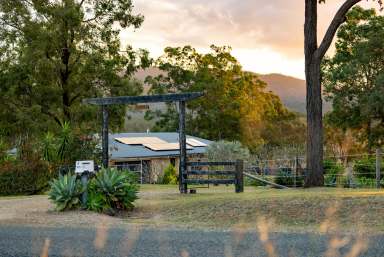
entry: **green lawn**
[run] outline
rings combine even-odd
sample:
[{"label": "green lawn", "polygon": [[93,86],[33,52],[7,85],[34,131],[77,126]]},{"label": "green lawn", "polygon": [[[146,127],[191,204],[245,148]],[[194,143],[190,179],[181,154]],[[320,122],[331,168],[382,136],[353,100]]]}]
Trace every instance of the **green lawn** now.
[{"label": "green lawn", "polygon": [[130,215],[130,221],[147,224],[164,225],[171,225],[193,227],[222,228],[246,227],[252,229],[268,222],[270,230],[282,231],[286,230],[303,231],[336,231],[349,232],[353,231],[380,232],[384,230],[384,190],[329,188],[303,189],[293,189],[285,190],[250,187],[246,187],[244,193],[235,194],[233,186],[223,186],[197,189],[197,194],[180,195],[177,186],[143,185],[141,189],[141,197],[136,204],[136,208]]}]

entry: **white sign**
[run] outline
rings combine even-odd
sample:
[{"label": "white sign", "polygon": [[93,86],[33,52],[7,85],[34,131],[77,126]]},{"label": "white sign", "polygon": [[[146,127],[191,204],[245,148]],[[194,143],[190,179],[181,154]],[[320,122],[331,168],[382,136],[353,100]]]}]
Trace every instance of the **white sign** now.
[{"label": "white sign", "polygon": [[76,166],[75,173],[82,173],[86,171],[90,172],[94,172],[94,161],[92,160],[88,160],[84,161],[76,161]]}]

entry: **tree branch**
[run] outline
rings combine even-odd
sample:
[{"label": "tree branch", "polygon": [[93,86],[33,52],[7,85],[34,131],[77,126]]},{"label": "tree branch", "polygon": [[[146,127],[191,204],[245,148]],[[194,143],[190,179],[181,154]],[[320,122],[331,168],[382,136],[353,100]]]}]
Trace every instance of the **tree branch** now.
[{"label": "tree branch", "polygon": [[101,15],[102,14],[97,14],[99,15],[96,15],[92,18],[87,19],[82,21],[83,23],[87,23],[97,20]]},{"label": "tree branch", "polygon": [[75,100],[81,96],[81,94],[79,93],[77,94],[73,97],[71,98],[69,102],[70,102],[71,106]]},{"label": "tree branch", "polygon": [[59,118],[54,114],[51,112],[46,108],[42,108],[42,112],[41,110],[42,113],[47,115],[54,119],[55,122],[60,126],[62,126],[63,125]]},{"label": "tree branch", "polygon": [[319,47],[316,51],[314,56],[318,59],[322,59],[329,48],[337,31],[341,24],[345,21],[347,12],[355,5],[360,2],[362,1],[360,0],[346,0],[342,6],[341,6],[337,12],[328,28],[324,37]]},{"label": "tree branch", "polygon": [[13,28],[20,32],[22,32],[22,30],[17,24],[11,23],[10,23],[2,17],[0,17],[0,21],[3,21],[0,24],[4,26],[8,26]]}]

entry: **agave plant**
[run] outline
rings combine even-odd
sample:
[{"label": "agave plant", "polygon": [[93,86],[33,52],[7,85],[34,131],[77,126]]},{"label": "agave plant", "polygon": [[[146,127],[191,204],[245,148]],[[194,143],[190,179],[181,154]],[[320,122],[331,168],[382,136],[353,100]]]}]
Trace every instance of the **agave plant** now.
[{"label": "agave plant", "polygon": [[49,193],[49,198],[53,201],[56,206],[56,210],[60,211],[77,208],[80,204],[80,195],[82,194],[83,190],[81,183],[77,180],[75,175],[66,174],[68,175],[60,175],[58,179],[54,179],[54,180],[50,182],[51,189]]},{"label": "agave plant", "polygon": [[95,188],[97,192],[102,193],[105,197],[106,206],[109,206],[114,209],[124,209],[124,210],[133,208],[133,203],[137,198],[138,187],[135,181],[134,174],[128,172],[120,171],[113,169],[104,169],[98,173],[95,179]]},{"label": "agave plant", "polygon": [[89,191],[88,194],[87,205],[87,209],[93,211],[100,212],[105,211],[111,208],[107,203],[105,195],[97,192],[98,191]]}]

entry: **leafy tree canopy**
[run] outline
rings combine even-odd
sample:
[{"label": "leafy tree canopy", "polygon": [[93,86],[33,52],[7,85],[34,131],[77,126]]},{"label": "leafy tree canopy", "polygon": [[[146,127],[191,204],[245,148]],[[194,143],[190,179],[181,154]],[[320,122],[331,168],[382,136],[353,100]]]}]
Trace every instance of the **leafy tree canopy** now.
[{"label": "leafy tree canopy", "polygon": [[241,143],[237,141],[233,141],[233,142],[221,140],[221,141],[214,142],[207,147],[207,156],[209,161],[215,161],[238,160],[249,160],[250,156],[250,153],[248,149],[244,147]]},{"label": "leafy tree canopy", "polygon": [[[302,124],[297,121],[297,117],[283,106],[279,98],[272,93],[265,91],[266,84],[258,78],[256,74],[243,71],[241,66],[235,58],[231,55],[229,47],[220,47],[212,45],[209,53],[203,54],[199,53],[193,48],[189,46],[181,47],[166,47],[164,55],[157,60],[157,65],[164,73],[156,77],[147,77],[146,82],[150,84],[152,93],[204,91],[205,96],[187,103],[187,133],[215,140],[222,140],[239,141],[254,151],[261,144],[280,143],[286,139],[284,130],[285,124],[291,129],[303,128]],[[155,130],[166,131],[174,131],[178,128],[177,110],[174,104],[169,104],[166,112],[147,112],[147,119],[157,118]],[[284,127],[276,129],[279,125]]]},{"label": "leafy tree canopy", "polygon": [[[142,92],[142,84],[132,80],[130,76],[137,68],[148,66],[150,62],[147,51],[143,50],[134,51],[129,45],[123,50],[119,36],[120,29],[130,27],[139,28],[144,19],[142,15],[134,14],[131,0],[1,0],[0,6],[0,105],[1,127],[3,134],[37,133],[51,129],[59,130],[66,121],[77,127],[95,130],[96,108],[80,104],[83,98],[90,97],[125,95],[136,95]],[[112,124],[120,125],[125,115],[125,107],[112,107],[111,112]]]},{"label": "leafy tree canopy", "polygon": [[337,34],[336,49],[336,54],[331,58],[326,58],[322,66],[325,95],[328,100],[332,101],[333,107],[333,111],[327,115],[327,122],[332,125],[345,130],[349,128],[360,130],[361,140],[370,148],[374,146],[383,144],[384,128],[384,40],[384,17],[376,15],[374,9],[365,10],[360,7],[355,7],[348,13],[346,23],[341,26]]}]

